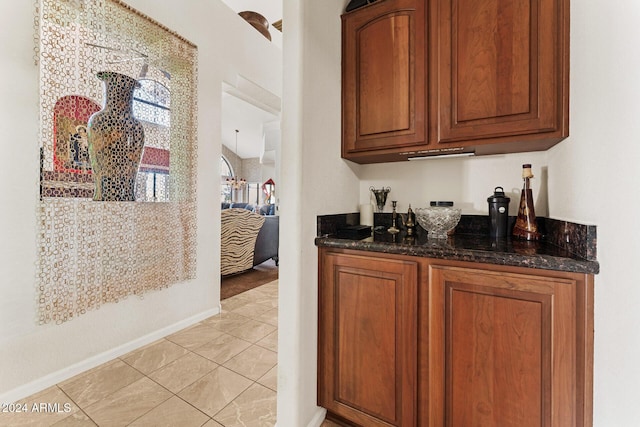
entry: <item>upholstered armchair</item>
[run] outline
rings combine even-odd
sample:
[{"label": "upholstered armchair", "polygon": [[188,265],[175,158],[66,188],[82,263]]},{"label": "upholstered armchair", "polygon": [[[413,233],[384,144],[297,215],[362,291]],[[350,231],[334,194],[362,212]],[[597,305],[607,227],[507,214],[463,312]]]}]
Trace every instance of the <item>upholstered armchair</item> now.
[{"label": "upholstered armchair", "polygon": [[271,258],[278,262],[278,243],[279,217],[266,217],[242,208],[230,208],[221,211],[221,275],[227,275],[242,272]]}]

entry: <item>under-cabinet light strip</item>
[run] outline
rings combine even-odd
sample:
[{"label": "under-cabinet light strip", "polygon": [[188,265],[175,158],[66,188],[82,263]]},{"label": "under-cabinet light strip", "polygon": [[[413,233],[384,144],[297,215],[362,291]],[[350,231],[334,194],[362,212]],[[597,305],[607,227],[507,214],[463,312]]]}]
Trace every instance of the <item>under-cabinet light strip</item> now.
[{"label": "under-cabinet light strip", "polygon": [[475,152],[470,152],[468,153],[443,154],[428,156],[409,157],[408,160],[412,161],[413,160],[427,160],[432,159],[445,158],[464,157],[475,156]]}]

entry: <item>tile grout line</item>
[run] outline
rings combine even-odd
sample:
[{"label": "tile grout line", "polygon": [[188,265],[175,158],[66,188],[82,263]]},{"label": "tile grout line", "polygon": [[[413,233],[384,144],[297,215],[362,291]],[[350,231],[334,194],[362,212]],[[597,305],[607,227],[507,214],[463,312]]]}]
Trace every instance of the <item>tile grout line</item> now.
[{"label": "tile grout line", "polygon": [[[82,406],[75,400],[62,388],[62,384],[71,381],[72,378],[54,385],[57,390],[76,406],[78,410],[68,416],[80,415],[96,426],[101,425],[88,414],[87,408],[109,398],[128,387],[140,381],[148,380],[168,393],[168,397],[132,420],[128,421],[126,425],[130,425],[143,418],[175,397],[204,416],[206,420],[201,426],[212,421],[221,424],[214,417],[232,405],[237,404],[236,400],[248,390],[253,387],[259,387],[277,395],[277,381],[275,390],[269,386],[263,384],[259,381],[272,370],[278,366],[277,359],[277,342],[275,351],[264,343],[258,344],[263,340],[273,334],[278,332],[278,326],[264,321],[258,318],[268,312],[278,309],[277,299],[279,295],[273,295],[273,291],[264,292],[256,291],[247,295],[239,294],[229,298],[234,298],[240,296],[237,300],[242,299],[241,304],[232,310],[223,310],[218,314],[139,348],[77,375],[73,378],[78,378],[117,362],[122,363],[141,377],[115,390],[109,392],[96,401]],[[250,383],[222,408],[212,416],[183,398],[178,394],[221,367],[247,380]],[[212,363],[216,366],[188,384],[181,387],[179,391],[174,392],[150,376],[189,355],[199,357]],[[276,354],[276,363],[258,376],[255,380],[223,364],[250,350],[252,347]],[[158,363],[164,363],[159,366],[151,364],[147,373],[132,364],[137,361],[145,359],[142,355],[129,362],[125,359],[146,348],[151,347],[161,343],[170,344],[186,352],[174,359],[164,364],[166,353],[162,350],[163,359]],[[200,354],[197,350],[226,335],[249,345],[248,346],[221,363]],[[207,326],[221,335],[193,348],[188,348],[189,344],[185,339],[182,344],[172,341],[169,337],[199,325]],[[223,312],[230,313],[245,319],[241,324],[228,330],[222,330],[211,324],[207,324],[206,320],[215,318],[217,316],[223,316]],[[233,332],[247,326],[249,321],[254,321],[256,328],[274,328],[253,342],[237,335],[252,336],[236,332],[237,336]],[[253,317],[238,313],[234,313],[234,311],[250,304],[262,307],[259,314]],[[145,367],[150,366],[143,361],[137,366]],[[245,292],[248,293],[261,288],[259,286]],[[53,423],[58,423],[69,418],[66,417]],[[261,303],[254,300],[260,299]],[[276,302],[274,307],[274,298]]]},{"label": "tile grout line", "polygon": [[[60,384],[56,384],[55,387],[56,387],[70,400],[77,406],[78,410],[84,414],[90,421],[96,425],[98,425],[96,421],[92,418],[89,415],[82,406],[81,406],[67,393],[58,385]],[[55,423],[54,424],[54,425],[71,417],[77,413],[77,412],[74,413],[69,415],[69,417],[65,417],[65,418]]]}]

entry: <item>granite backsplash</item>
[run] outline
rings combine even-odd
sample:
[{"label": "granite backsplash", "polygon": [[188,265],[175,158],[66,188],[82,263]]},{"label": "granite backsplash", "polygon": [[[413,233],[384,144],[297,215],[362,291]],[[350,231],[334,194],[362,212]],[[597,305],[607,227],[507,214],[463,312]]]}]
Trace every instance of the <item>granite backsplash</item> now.
[{"label": "granite backsplash", "polygon": [[[543,242],[557,247],[587,261],[597,261],[597,240],[596,225],[586,225],[543,217],[537,217],[538,230],[543,236]],[[339,228],[349,225],[359,225],[360,216],[358,212],[343,214],[317,216],[317,237],[330,236],[335,236]],[[489,235],[489,221],[487,215],[462,215],[461,220],[455,230],[455,235]],[[374,213],[374,228],[379,226],[387,228],[392,224],[392,213]],[[509,230],[513,228],[516,217],[509,217]],[[406,214],[400,213],[401,217],[406,218]]]}]

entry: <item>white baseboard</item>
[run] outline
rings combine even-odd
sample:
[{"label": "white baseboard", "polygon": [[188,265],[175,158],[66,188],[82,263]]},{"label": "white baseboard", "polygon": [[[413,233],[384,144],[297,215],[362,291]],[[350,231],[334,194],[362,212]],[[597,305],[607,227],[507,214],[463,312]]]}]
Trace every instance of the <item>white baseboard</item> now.
[{"label": "white baseboard", "polygon": [[52,373],[0,395],[0,402],[7,403],[12,403],[48,388],[54,385],[121,356],[192,325],[221,312],[221,306],[198,314],[114,348]]},{"label": "white baseboard", "polygon": [[[326,415],[326,409],[321,407],[318,407],[316,412],[309,423],[308,422],[307,427],[320,427],[324,420]],[[279,425],[277,420],[273,427],[278,427]],[[281,423],[280,425],[286,425],[286,423]]]},{"label": "white baseboard", "polygon": [[321,407],[318,407],[316,414],[314,416],[308,424],[307,427],[320,427],[324,420],[326,415],[326,409]]}]

